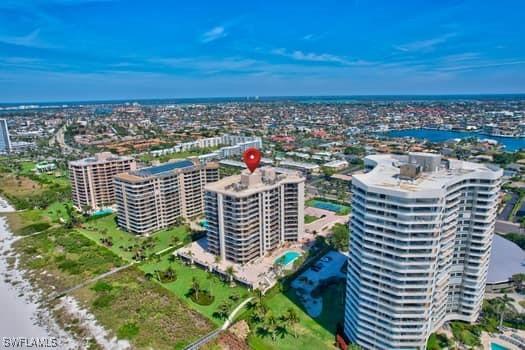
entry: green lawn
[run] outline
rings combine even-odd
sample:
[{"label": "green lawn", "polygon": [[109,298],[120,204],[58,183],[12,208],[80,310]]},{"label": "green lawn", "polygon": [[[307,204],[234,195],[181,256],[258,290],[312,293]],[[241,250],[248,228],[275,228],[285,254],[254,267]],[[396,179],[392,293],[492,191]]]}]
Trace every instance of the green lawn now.
[{"label": "green lawn", "polygon": [[110,215],[87,221],[78,231],[98,244],[102,244],[101,239],[111,237],[112,242],[111,246],[103,245],[125,260],[132,261],[132,257],[140,246],[146,243],[145,253],[146,257],[163,250],[171,246],[181,246],[183,242],[187,242],[190,232],[188,227],[184,226],[177,227],[156,232],[149,237],[136,235],[119,229],[115,221],[115,215]]},{"label": "green lawn", "polygon": [[[33,237],[15,242],[14,248],[20,255],[20,266],[31,271],[30,278],[46,291],[54,287],[56,292],[68,288],[95,276],[99,275],[123,264],[123,262],[118,256],[107,250],[102,248],[84,236],[73,231],[61,228],[54,228]],[[47,274],[40,274],[45,270]]]},{"label": "green lawn", "polygon": [[[228,283],[221,280],[215,275],[203,270],[202,268],[188,266],[176,260],[172,262],[168,261],[169,256],[165,255],[158,261],[150,260],[138,266],[145,273],[152,273],[156,270],[164,271],[170,266],[175,270],[177,277],[176,281],[168,283],[162,285],[176,295],[191,307],[207,317],[217,325],[222,325],[225,320],[216,318],[213,314],[217,311],[219,305],[228,300],[232,305],[231,310],[250,295],[249,291],[246,288],[238,286],[232,287]],[[214,301],[209,306],[203,306],[193,302],[189,297],[188,293],[192,285],[192,278],[196,278],[202,290],[208,290],[214,297]]]},{"label": "green lawn", "polygon": [[306,214],[304,217],[304,220],[305,224],[309,224],[319,219],[319,217],[311,215]]},{"label": "green lawn", "polygon": [[[303,310],[300,303],[296,298],[295,294],[291,289],[285,293],[274,290],[267,296],[263,297],[263,303],[267,305],[273,315],[277,317],[284,315],[287,310],[291,308],[296,312],[299,318],[299,323],[296,327],[298,338],[293,337],[293,331],[283,336],[278,336],[274,342],[270,336],[260,336],[252,333],[249,339],[249,344],[253,349],[260,350],[273,349],[278,350],[313,349],[335,349],[334,345],[334,333],[330,330],[326,328],[330,327],[322,324],[320,320],[314,319]],[[327,317],[331,312],[333,316],[340,311],[342,312],[341,308],[333,310],[327,310]]]},{"label": "green lawn", "polygon": [[184,302],[152,280],[146,280],[140,270],[135,267],[132,267],[75,292],[74,296],[84,304],[95,316],[98,322],[120,339],[126,339],[131,340],[134,349],[157,349],[164,350],[182,349],[188,344],[209,332],[214,328],[211,322],[194,310],[188,307]]}]

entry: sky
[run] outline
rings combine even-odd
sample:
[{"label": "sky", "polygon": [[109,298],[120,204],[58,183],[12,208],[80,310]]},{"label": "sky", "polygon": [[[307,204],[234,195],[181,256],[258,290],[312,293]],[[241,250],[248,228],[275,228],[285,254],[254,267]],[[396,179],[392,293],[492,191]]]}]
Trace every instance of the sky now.
[{"label": "sky", "polygon": [[525,27],[523,23],[525,1],[490,0],[388,1],[357,0],[339,1],[326,0],[320,1],[235,1],[33,0],[0,0],[0,102],[76,101],[122,99],[210,97],[344,95],[460,94],[525,93]]}]

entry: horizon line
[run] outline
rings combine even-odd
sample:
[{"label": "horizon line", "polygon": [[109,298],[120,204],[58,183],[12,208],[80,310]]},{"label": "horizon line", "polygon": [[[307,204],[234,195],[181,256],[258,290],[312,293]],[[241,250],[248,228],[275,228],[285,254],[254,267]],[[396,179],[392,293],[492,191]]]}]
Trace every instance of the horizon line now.
[{"label": "horizon line", "polygon": [[267,99],[306,98],[348,98],[371,97],[440,97],[469,96],[473,97],[494,96],[525,96],[525,92],[519,92],[517,93],[424,93],[402,94],[362,94],[310,95],[262,95],[224,96],[214,96],[206,97],[202,96],[196,97],[170,97],[148,98],[143,97],[137,98],[94,99],[86,100],[52,100],[30,101],[26,102],[16,101],[12,102],[0,101],[0,105],[17,105],[38,104],[61,103],[85,103],[126,102],[151,101],[157,100],[159,101],[180,100],[209,100],[230,99],[239,100],[244,99],[247,101],[254,101]]}]

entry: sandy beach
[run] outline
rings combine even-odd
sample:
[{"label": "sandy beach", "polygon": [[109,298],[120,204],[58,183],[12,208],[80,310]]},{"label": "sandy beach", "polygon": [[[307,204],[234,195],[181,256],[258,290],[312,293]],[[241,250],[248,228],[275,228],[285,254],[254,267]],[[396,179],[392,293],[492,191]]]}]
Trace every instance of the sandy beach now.
[{"label": "sandy beach", "polygon": [[[87,342],[77,339],[71,334],[63,330],[55,320],[50,310],[41,304],[41,293],[25,279],[22,272],[17,268],[16,256],[11,247],[16,238],[10,230],[5,217],[0,216],[0,310],[2,310],[2,317],[0,317],[0,339],[7,337],[12,338],[19,337],[29,339],[34,338],[45,339],[56,342],[56,349],[79,349],[86,348]],[[128,349],[131,345],[126,341],[119,341],[98,324],[94,316],[79,306],[75,299],[71,297],[66,297],[57,306],[71,318],[78,320],[78,325],[82,327],[102,348],[114,350]],[[0,198],[0,214],[15,211],[4,200]],[[16,347],[20,349],[34,349],[34,347]],[[0,350],[5,348],[2,340],[0,344]]]}]

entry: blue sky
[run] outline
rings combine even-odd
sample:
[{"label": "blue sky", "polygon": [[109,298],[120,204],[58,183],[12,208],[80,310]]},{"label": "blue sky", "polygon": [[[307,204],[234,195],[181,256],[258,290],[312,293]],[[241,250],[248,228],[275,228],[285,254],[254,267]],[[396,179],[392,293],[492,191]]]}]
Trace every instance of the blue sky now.
[{"label": "blue sky", "polygon": [[525,92],[525,29],[523,25],[524,1],[407,1],[330,1],[193,1],[0,0],[0,102],[56,101],[97,99],[238,96],[392,94],[520,93]]}]

